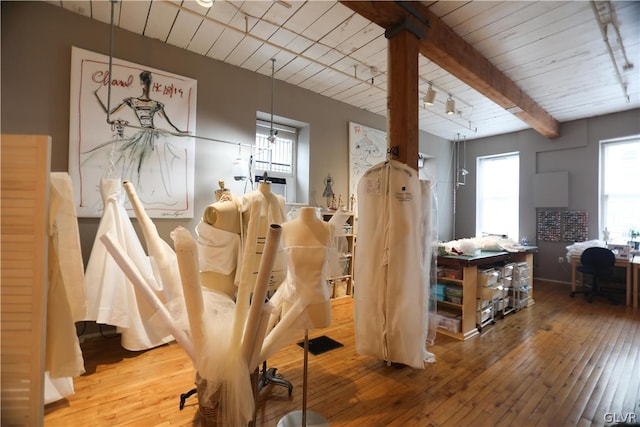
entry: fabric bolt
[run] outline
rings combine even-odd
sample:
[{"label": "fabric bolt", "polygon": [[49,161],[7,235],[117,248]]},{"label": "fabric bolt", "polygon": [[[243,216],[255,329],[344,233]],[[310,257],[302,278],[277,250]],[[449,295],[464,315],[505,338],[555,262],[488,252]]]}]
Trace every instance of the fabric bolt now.
[{"label": "fabric bolt", "polygon": [[354,309],[356,348],[358,353],[375,357],[390,363],[401,363],[415,368],[424,369],[424,363],[428,356],[426,349],[426,313],[425,295],[427,286],[423,253],[423,244],[421,188],[416,171],[402,163],[392,160],[375,165],[365,172],[358,185],[358,259],[355,265],[355,305]]}]

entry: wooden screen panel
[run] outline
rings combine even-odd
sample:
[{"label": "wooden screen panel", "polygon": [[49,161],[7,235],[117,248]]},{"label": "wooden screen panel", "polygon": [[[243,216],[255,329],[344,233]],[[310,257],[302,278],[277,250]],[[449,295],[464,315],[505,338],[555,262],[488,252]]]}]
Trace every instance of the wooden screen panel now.
[{"label": "wooden screen panel", "polygon": [[30,426],[39,426],[43,424],[44,406],[45,317],[47,273],[47,229],[50,140],[49,136],[13,135],[1,135],[1,229],[0,233],[1,289],[1,416],[3,425]]}]

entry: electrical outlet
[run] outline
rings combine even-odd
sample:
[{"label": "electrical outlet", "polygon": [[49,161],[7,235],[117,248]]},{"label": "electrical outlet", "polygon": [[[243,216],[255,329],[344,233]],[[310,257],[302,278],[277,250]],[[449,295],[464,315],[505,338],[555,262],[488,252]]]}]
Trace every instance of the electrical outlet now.
[{"label": "electrical outlet", "polygon": [[561,257],[558,257],[558,263],[562,264],[563,263],[565,262],[565,258],[563,256],[559,256]]}]

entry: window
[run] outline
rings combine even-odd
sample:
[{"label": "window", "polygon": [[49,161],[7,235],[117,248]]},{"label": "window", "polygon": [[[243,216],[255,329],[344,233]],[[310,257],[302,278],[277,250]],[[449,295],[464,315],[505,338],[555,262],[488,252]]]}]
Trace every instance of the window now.
[{"label": "window", "polygon": [[256,153],[254,160],[256,175],[262,175],[266,172],[273,182],[277,182],[279,187],[283,188],[282,194],[287,202],[295,201],[296,175],[295,155],[297,148],[297,144],[298,132],[296,128],[280,124],[273,123],[273,128],[275,132],[275,139],[273,143],[269,140],[271,128],[271,123],[263,120],[257,120],[256,133]]},{"label": "window", "polygon": [[599,238],[603,238],[603,232],[606,227],[610,237],[610,241],[618,243],[626,243],[630,238],[630,229],[640,231],[640,135],[630,138],[602,141],[600,147],[600,204],[599,227],[600,231]]},{"label": "window", "polygon": [[255,165],[257,170],[277,174],[278,176],[287,175],[293,175],[294,165],[293,161],[297,136],[297,130],[294,128],[274,123],[273,127],[276,134],[274,143],[269,141],[271,127],[270,123],[257,120],[256,141],[257,154],[255,157]]},{"label": "window", "polygon": [[476,215],[476,236],[481,237],[485,235],[505,235],[514,240],[518,241],[519,227],[519,152],[493,156],[477,157]]}]

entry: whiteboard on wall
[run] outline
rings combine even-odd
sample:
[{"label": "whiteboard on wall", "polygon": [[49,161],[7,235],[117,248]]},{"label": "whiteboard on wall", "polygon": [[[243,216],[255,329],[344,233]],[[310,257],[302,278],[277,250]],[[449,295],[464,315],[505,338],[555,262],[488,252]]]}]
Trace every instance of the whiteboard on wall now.
[{"label": "whiteboard on wall", "polygon": [[534,175],[533,184],[533,199],[535,207],[569,207],[569,188],[568,171],[560,171],[562,172],[539,173]]}]

